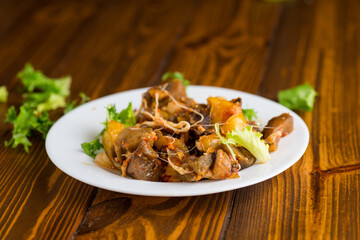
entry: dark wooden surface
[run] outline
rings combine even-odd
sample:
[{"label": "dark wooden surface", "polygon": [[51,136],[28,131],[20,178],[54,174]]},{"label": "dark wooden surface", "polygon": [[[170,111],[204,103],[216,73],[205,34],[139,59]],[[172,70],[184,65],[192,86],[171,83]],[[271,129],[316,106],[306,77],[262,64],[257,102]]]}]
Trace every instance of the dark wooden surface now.
[{"label": "dark wooden surface", "polygon": [[234,191],[197,197],[169,198],[143,197],[111,192],[86,185],[64,174],[51,163],[44,149],[44,141],[35,135],[29,154],[21,149],[5,148],[2,142],[11,137],[11,126],[0,121],[0,239],[178,239],[360,239],[360,114],[360,53],[360,2],[356,0],[316,0],[277,2],[255,0],[167,1],[0,1],[0,2],[0,85],[6,85],[10,93],[8,104],[0,104],[0,119],[4,119],[8,106],[21,104],[21,97],[17,90],[20,81],[14,77],[27,61],[53,78],[69,74],[73,77],[72,90],[73,98],[82,90],[93,99],[120,91],[157,84],[162,74],[168,70],[182,71],[193,84],[221,86],[254,93],[275,100],[279,90],[307,82],[313,85],[319,93],[313,112],[298,112],[309,128],[311,135],[310,143],[306,152],[299,162],[283,173],[262,183]]}]

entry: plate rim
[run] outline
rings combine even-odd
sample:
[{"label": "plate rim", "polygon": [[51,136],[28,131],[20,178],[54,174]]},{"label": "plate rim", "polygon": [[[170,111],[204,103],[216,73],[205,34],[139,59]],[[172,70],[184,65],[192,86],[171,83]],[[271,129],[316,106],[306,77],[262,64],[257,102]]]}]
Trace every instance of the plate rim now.
[{"label": "plate rim", "polygon": [[[296,159],[283,166],[265,177],[262,177],[260,181],[251,181],[240,186],[226,185],[220,190],[209,191],[206,187],[200,190],[202,191],[186,193],[174,191],[168,194],[160,191],[150,192],[145,193],[141,191],[137,191],[136,188],[131,188],[124,190],[120,190],[116,188],[104,186],[92,181],[87,181],[63,167],[58,161],[54,160],[56,158],[53,153],[49,151],[50,147],[50,142],[53,131],[63,120],[71,117],[71,112],[64,115],[56,121],[49,131],[45,141],[45,148],[51,162],[62,171],[71,177],[79,181],[95,187],[112,191],[129,194],[144,196],[167,197],[174,197],[197,196],[218,193],[239,189],[260,183],[270,179],[288,169],[301,159],[301,158],[305,153],[308,146],[310,137],[309,130],[305,122],[298,114],[282,105],[270,99],[254,94],[234,89],[220,87],[201,85],[190,85],[189,89],[200,90],[204,88],[210,88],[214,90],[229,91],[240,93],[240,95],[247,96],[255,97],[275,104],[291,114],[306,130],[305,134],[305,138],[300,147],[301,151],[297,151],[293,159]],[[95,104],[102,101],[116,97],[123,94],[130,94],[133,92],[143,92],[149,89],[151,87],[143,87],[119,92],[111,94],[95,99],[80,106],[73,110],[74,112]],[[169,184],[183,188],[190,188],[199,183],[188,183],[182,182],[178,183],[160,182],[153,182],[141,180],[126,178],[128,179],[144,185],[148,185],[169,186]],[[239,180],[237,179],[227,179],[225,180],[204,180],[210,183]],[[115,176],[117,174],[111,173]],[[241,171],[247,170],[245,169]]]}]

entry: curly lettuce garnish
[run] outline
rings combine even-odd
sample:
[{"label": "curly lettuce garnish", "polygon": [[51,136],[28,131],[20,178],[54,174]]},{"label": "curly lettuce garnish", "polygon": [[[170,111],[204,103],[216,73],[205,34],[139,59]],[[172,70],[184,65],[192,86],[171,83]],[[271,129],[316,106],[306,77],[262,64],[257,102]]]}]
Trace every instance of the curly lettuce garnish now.
[{"label": "curly lettuce garnish", "polygon": [[187,88],[190,83],[190,81],[186,79],[185,78],[183,74],[179,72],[173,72],[169,71],[167,72],[162,76],[161,80],[164,81],[168,80],[170,78],[172,80],[177,79],[182,82],[185,86]]},{"label": "curly lettuce garnish", "polygon": [[102,152],[103,148],[103,146],[101,142],[100,143],[100,138],[105,129],[104,129],[97,135],[95,139],[89,142],[85,142],[81,144],[81,146],[84,152],[89,156],[93,158],[95,158],[98,153]]},{"label": "curly lettuce garnish", "polygon": [[[6,147],[12,146],[14,148],[22,144],[27,153],[31,144],[30,138],[33,132],[40,132],[45,140],[46,135],[53,123],[49,117],[49,113],[53,110],[65,107],[65,114],[78,106],[76,100],[69,103],[66,100],[70,93],[71,76],[67,76],[60,78],[51,78],[45,75],[40,70],[35,70],[33,66],[28,63],[17,75],[23,85],[23,101],[18,114],[17,113],[14,106],[9,107],[6,117],[6,122],[13,125],[12,138],[4,143]],[[1,86],[0,89],[0,102],[5,102],[8,96],[8,93],[5,86]],[[84,93],[80,93],[81,100],[80,105],[89,99]]]},{"label": "curly lettuce garnish", "polygon": [[243,114],[246,120],[248,121],[252,121],[257,119],[257,112],[253,109],[242,109]]},{"label": "curly lettuce garnish", "polygon": [[35,70],[31,64],[26,64],[23,70],[18,73],[17,76],[23,84],[26,92],[25,94],[25,104],[30,107],[35,108],[37,113],[53,110],[58,108],[65,107],[66,103],[66,99],[70,93],[71,77],[67,76],[60,78],[50,78],[44,75],[41,71]]},{"label": "curly lettuce garnish", "polygon": [[28,152],[31,145],[32,145],[29,139],[30,135],[31,137],[31,132],[36,131],[42,134],[42,135],[45,140],[46,135],[53,123],[50,119],[47,112],[42,113],[36,116],[33,109],[24,105],[20,107],[20,111],[18,115],[17,114],[14,106],[10,107],[6,116],[6,122],[13,124],[14,128],[12,134],[12,138],[8,141],[4,142],[6,147],[13,146],[11,147],[15,148],[20,144],[24,146],[25,151]]},{"label": "curly lettuce garnish", "polygon": [[233,158],[236,159],[236,157],[232,149],[229,144],[230,144],[230,142],[220,134],[219,128],[219,124],[217,122],[215,125],[215,131],[220,140],[220,144],[221,143],[227,146]]},{"label": "curly lettuce garnish", "polygon": [[[261,138],[262,134],[258,132],[254,132],[250,126],[246,126],[241,130],[234,130],[226,134],[226,138],[222,137],[219,131],[219,125],[215,123],[215,129],[216,133],[219,137],[221,143],[225,144],[230,149],[230,144],[237,146],[243,146],[255,156],[258,162],[263,163],[267,163],[270,159],[269,151],[269,147]],[[233,150],[230,150],[231,154],[234,156]]]},{"label": "curly lettuce garnish", "polygon": [[108,105],[107,108],[107,117],[109,120],[113,120],[123,124],[126,126],[124,127],[134,126],[136,123],[136,121],[134,113],[132,109],[132,104],[130,101],[127,108],[122,110],[122,111],[118,113],[117,114],[115,105]]},{"label": "curly lettuce garnish", "polygon": [[295,87],[290,89],[279,91],[278,95],[279,103],[291,109],[299,110],[312,111],[317,93],[312,86],[306,83]]},{"label": "curly lettuce garnish", "polygon": [[93,158],[99,153],[103,151],[103,145],[100,141],[102,134],[106,131],[108,123],[109,120],[113,120],[123,124],[126,127],[134,126],[136,123],[135,117],[132,108],[132,104],[130,101],[127,108],[122,110],[121,112],[116,112],[116,108],[114,104],[113,105],[109,104],[107,107],[107,118],[105,122],[103,123],[105,127],[95,138],[95,139],[89,142],[85,142],[81,144],[81,146],[85,153],[89,156]]}]

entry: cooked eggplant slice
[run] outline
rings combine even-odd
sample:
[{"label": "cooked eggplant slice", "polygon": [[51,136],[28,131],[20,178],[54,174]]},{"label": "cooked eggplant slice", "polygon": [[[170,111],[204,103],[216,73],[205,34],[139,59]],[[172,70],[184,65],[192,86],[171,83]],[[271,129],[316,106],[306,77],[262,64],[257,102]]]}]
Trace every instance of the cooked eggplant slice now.
[{"label": "cooked eggplant slice", "polygon": [[263,138],[268,145],[269,143],[269,151],[272,152],[277,150],[278,145],[280,138],[285,136],[292,132],[293,130],[293,117],[288,113],[284,113],[279,116],[272,118],[265,127],[263,131],[262,130]]}]

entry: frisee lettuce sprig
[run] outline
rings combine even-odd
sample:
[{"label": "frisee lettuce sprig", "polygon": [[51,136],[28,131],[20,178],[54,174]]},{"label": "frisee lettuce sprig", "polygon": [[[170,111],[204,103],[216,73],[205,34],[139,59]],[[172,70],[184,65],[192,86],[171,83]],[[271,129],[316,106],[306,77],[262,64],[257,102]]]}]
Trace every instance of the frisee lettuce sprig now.
[{"label": "frisee lettuce sprig", "polygon": [[[67,76],[60,78],[51,78],[46,76],[40,71],[34,69],[32,65],[28,63],[17,75],[23,85],[24,92],[23,97],[24,101],[19,110],[18,115],[14,106],[11,106],[8,110],[5,121],[13,125],[12,138],[5,142],[5,146],[15,148],[20,145],[22,145],[27,153],[32,144],[29,138],[33,132],[39,132],[45,140],[48,131],[54,122],[49,119],[49,111],[65,107],[69,111],[77,107],[76,101],[71,104],[67,103],[66,99],[70,94],[71,77]],[[81,94],[82,101],[79,103],[81,104],[89,100],[89,99],[85,94]]]},{"label": "frisee lettuce sprig", "polygon": [[298,110],[312,111],[317,93],[312,86],[307,83],[300,85],[290,89],[282,90],[278,92],[278,97],[279,103],[291,109]]},{"label": "frisee lettuce sprig", "polygon": [[89,156],[93,158],[95,158],[97,154],[103,151],[103,145],[100,141],[100,139],[102,135],[105,130],[105,127],[95,138],[95,139],[89,142],[85,142],[81,144],[81,146],[84,152]]},{"label": "frisee lettuce sprig", "polygon": [[14,148],[21,144],[24,148],[27,153],[31,144],[29,138],[32,132],[40,132],[45,140],[46,135],[53,123],[49,118],[49,116],[47,112],[42,113],[36,116],[33,109],[30,108],[25,105],[20,107],[20,110],[18,116],[14,106],[10,107],[6,116],[5,122],[13,124],[14,128],[12,132],[12,138],[8,141],[4,142],[6,147],[12,146]]},{"label": "frisee lettuce sprig", "polygon": [[102,135],[107,129],[107,124],[109,120],[118,121],[116,122],[122,123],[126,127],[134,126],[136,123],[135,117],[134,113],[132,109],[132,103],[130,102],[126,108],[119,112],[116,111],[116,108],[114,104],[109,104],[106,108],[107,112],[107,116],[106,120],[103,124],[105,125],[104,129],[95,137],[95,139],[89,142],[85,142],[81,144],[81,146],[84,152],[89,156],[93,158],[95,158],[97,154],[103,151],[103,145],[100,140],[102,136]]},{"label": "frisee lettuce sprig", "polygon": [[[269,146],[261,139],[262,135],[261,133],[253,131],[251,126],[245,126],[242,130],[237,129],[227,133],[225,139],[220,133],[219,129],[219,125],[217,122],[215,125],[215,131],[219,138],[221,143],[225,144],[230,149],[230,144],[237,146],[242,146],[246,148],[250,152],[253,154],[259,163],[267,163],[270,159],[269,150]],[[234,158],[233,150],[230,151]]]},{"label": "frisee lettuce sprig", "polygon": [[161,79],[163,81],[165,81],[169,79],[172,80],[177,79],[182,82],[185,86],[186,88],[190,85],[190,81],[186,79],[185,78],[183,74],[179,72],[176,71],[174,72],[169,71],[164,74],[163,75]]},{"label": "frisee lettuce sprig", "polygon": [[125,125],[125,127],[134,126],[136,123],[136,121],[134,113],[132,109],[132,103],[130,102],[127,107],[120,112],[116,113],[116,108],[114,104],[111,104],[107,106],[107,119],[116,121]]},{"label": "frisee lettuce sprig", "polygon": [[257,119],[257,112],[253,109],[242,109],[242,111],[246,120],[248,121],[252,121]]},{"label": "frisee lettuce sprig", "polygon": [[37,113],[42,112],[53,110],[59,108],[65,107],[66,103],[66,99],[70,93],[71,77],[67,76],[59,78],[50,78],[46,76],[40,71],[33,68],[33,66],[27,63],[22,71],[21,71],[16,75],[21,81],[24,86],[25,91],[24,95],[25,99],[25,104],[32,108],[35,108]]}]

